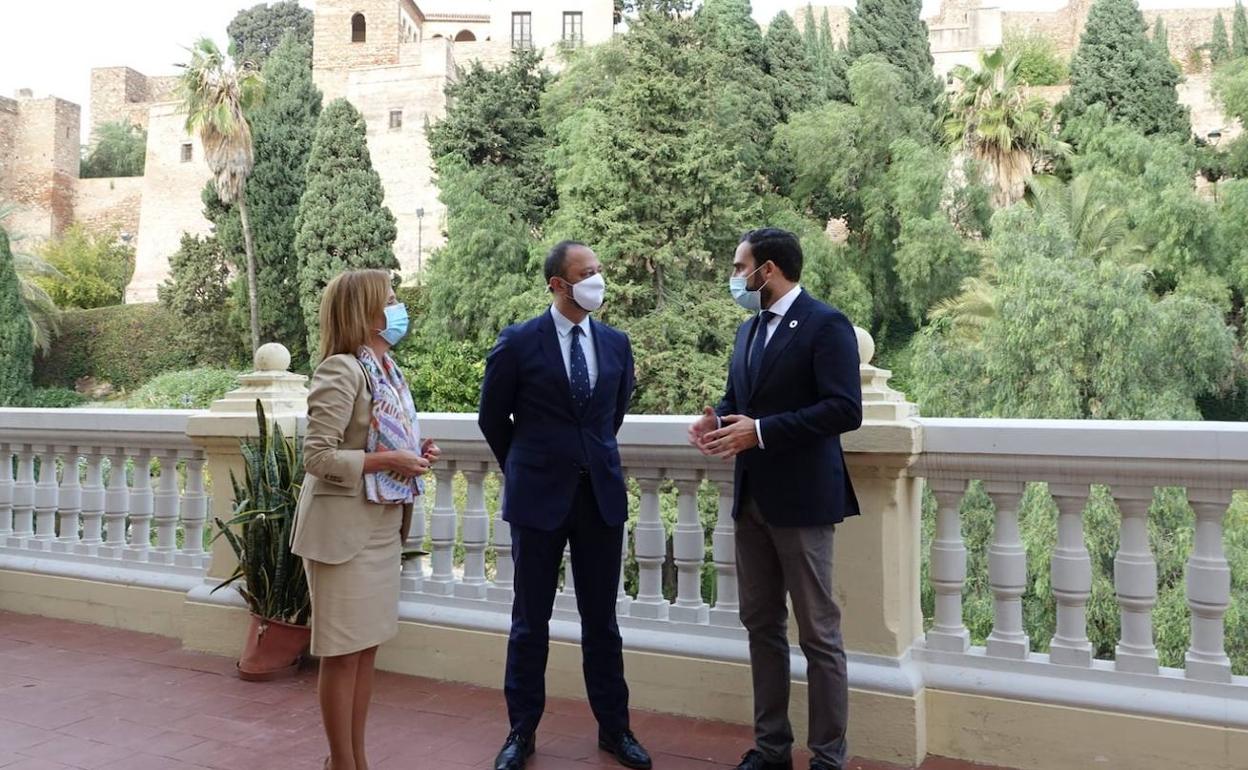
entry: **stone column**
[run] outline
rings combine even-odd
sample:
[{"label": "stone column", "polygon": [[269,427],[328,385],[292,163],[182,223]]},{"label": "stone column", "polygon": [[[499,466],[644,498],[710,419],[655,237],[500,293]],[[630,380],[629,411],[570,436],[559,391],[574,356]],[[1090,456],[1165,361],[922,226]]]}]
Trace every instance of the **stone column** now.
[{"label": "stone column", "polygon": [[[278,425],[286,436],[295,436],[302,428],[307,409],[307,377],[290,373],[290,353],[279,343],[268,343],[257,349],[254,358],[254,372],[240,377],[240,387],[215,402],[207,410],[188,419],[187,434],[206,453],[207,477],[212,481],[208,528],[215,533],[217,518],[225,521],[231,518],[234,503],[230,479],[231,471],[241,477],[243,466],[239,447],[240,441],[257,436],[256,401],[260,400],[269,423]],[[204,585],[191,591],[186,609],[184,644],[187,648],[233,655],[239,652],[248,620],[245,612],[231,612],[229,608],[243,605],[233,587],[210,593],[222,580],[233,572],[237,563],[229,544],[222,537],[213,543],[210,566]]]}]

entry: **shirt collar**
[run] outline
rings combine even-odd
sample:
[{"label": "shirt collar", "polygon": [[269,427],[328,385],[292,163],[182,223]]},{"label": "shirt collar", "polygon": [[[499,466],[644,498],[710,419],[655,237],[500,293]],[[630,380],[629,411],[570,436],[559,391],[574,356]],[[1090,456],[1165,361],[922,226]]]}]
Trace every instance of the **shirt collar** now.
[{"label": "shirt collar", "polygon": [[567,319],[552,303],[551,310],[551,314],[558,334],[562,337],[566,337],[570,335],[574,326],[580,326],[585,337],[588,338],[590,334],[590,317],[587,315],[580,324],[575,324],[569,319]]},{"label": "shirt collar", "polygon": [[783,318],[794,303],[801,292],[801,285],[796,285],[788,292],[772,304],[767,310],[775,314],[776,318]]}]

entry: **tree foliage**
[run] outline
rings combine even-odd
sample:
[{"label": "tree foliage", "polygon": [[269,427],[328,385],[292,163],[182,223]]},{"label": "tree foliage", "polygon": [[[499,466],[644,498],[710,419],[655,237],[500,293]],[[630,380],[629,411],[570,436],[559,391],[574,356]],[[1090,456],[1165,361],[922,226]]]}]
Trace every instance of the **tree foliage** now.
[{"label": "tree foliage", "polygon": [[[312,80],[311,48],[290,34],[267,57],[262,73],[266,84],[267,98],[248,112],[255,157],[254,167],[246,182],[246,195],[252,214],[260,340],[281,342],[300,365],[308,360],[303,313],[290,313],[289,298],[298,294],[298,259],[295,249],[295,218],[306,183],[306,166],[321,109],[321,93]],[[211,184],[206,196],[207,215],[214,225],[220,247],[236,266],[235,274],[241,277],[245,270],[245,240],[238,207],[221,203]],[[233,323],[243,331],[249,328],[246,280],[236,280]]]},{"label": "tree foliage", "polygon": [[1232,23],[1230,51],[1232,57],[1238,59],[1248,56],[1248,18],[1241,0],[1236,0]]},{"label": "tree foliage", "polygon": [[1230,60],[1231,56],[1231,47],[1224,19],[1220,11],[1214,18],[1212,29],[1212,38],[1210,44],[1210,53],[1211,61],[1215,67]]},{"label": "tree foliage", "polygon": [[53,271],[35,278],[58,307],[85,309],[121,304],[124,298],[124,293],[134,269],[134,248],[119,241],[116,232],[94,233],[79,225],[72,225],[59,237],[43,244],[41,248],[43,258]]},{"label": "tree foliage", "polygon": [[303,7],[295,0],[280,0],[271,4],[261,3],[238,12],[226,29],[230,40],[230,52],[236,62],[251,61],[258,67],[263,65],[270,54],[277,49],[285,37],[293,36],[296,42],[311,48],[313,41],[313,10]]},{"label": "tree foliage", "polygon": [[90,145],[85,148],[80,165],[79,178],[130,177],[144,175],[147,134],[146,130],[126,122],[106,122],[95,127]]},{"label": "tree foliage", "polygon": [[921,19],[921,0],[858,0],[856,8],[851,14],[849,21],[848,48],[850,61],[856,61],[867,55],[879,55],[899,69],[908,95],[913,101],[933,109],[942,92],[942,87],[932,72],[933,62],[930,50],[927,26]]},{"label": "tree foliage", "polygon": [[361,268],[398,269],[398,263],[392,250],[397,231],[395,217],[383,203],[384,193],[379,176],[373,167],[367,146],[364,118],[346,99],[337,99],[326,106],[320,115],[307,164],[306,185],[299,203],[295,224],[295,251],[298,257],[299,300],[308,334],[308,352],[315,358],[319,345],[318,311],[322,292],[329,280],[344,270]]},{"label": "tree foliage", "polygon": [[30,392],[34,346],[31,325],[21,295],[16,271],[7,233],[0,228],[0,406],[22,405]]},{"label": "tree foliage", "polygon": [[1148,38],[1143,16],[1134,0],[1095,0],[1090,10],[1084,31],[1071,63],[1071,90],[1063,104],[1068,121],[1078,117],[1095,104],[1104,103],[1112,118],[1124,122],[1145,134],[1169,134],[1185,138],[1191,133],[1187,109],[1179,104],[1176,88],[1181,76],[1167,54],[1163,54]]},{"label": "tree foliage", "polygon": [[1005,39],[1003,48],[1008,58],[1016,58],[1018,62],[1016,75],[1020,83],[1030,86],[1048,86],[1061,84],[1067,81],[1070,74],[1068,62],[1059,54],[1056,45],[1050,37],[1038,34],[1009,34]]},{"label": "tree foliage", "polygon": [[766,68],[775,81],[775,100],[780,121],[787,120],[790,115],[818,105],[828,99],[828,88],[818,80],[821,74],[820,62],[812,58],[791,17],[782,11],[772,21],[767,30],[765,41]]},{"label": "tree foliage", "polygon": [[184,234],[178,250],[170,258],[170,276],[158,289],[159,302],[178,320],[175,328],[168,330],[177,346],[195,352],[194,361],[202,365],[227,366],[242,360],[246,337],[230,324],[230,309],[235,302],[230,287],[233,276],[229,260],[216,239]]}]

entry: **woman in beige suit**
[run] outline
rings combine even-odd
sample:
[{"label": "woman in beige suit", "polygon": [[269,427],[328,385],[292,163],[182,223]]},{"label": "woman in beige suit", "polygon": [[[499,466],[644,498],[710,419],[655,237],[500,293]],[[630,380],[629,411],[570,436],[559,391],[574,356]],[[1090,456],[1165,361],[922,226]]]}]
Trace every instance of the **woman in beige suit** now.
[{"label": "woman in beige suit", "polygon": [[305,477],[292,536],[292,550],[303,558],[311,595],[312,654],[321,657],[318,695],[331,754],[324,763],[327,770],[367,770],[364,738],[377,646],[396,635],[402,546],[414,504],[422,490],[421,479],[441,453],[431,440],[422,441],[411,394],[388,350],[407,333],[407,313],[393,293],[388,271],[359,269],[338,275],[326,287],[320,308],[321,362],[313,375],[308,400],[308,419],[304,447]]}]

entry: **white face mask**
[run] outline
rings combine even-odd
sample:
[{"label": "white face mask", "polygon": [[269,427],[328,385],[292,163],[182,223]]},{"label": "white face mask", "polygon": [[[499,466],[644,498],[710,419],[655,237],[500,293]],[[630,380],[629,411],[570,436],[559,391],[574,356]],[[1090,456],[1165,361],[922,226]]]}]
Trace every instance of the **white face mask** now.
[{"label": "white face mask", "polygon": [[605,280],[600,272],[573,284],[569,284],[572,290],[572,299],[580,308],[588,312],[594,312],[604,304],[605,296]]}]

